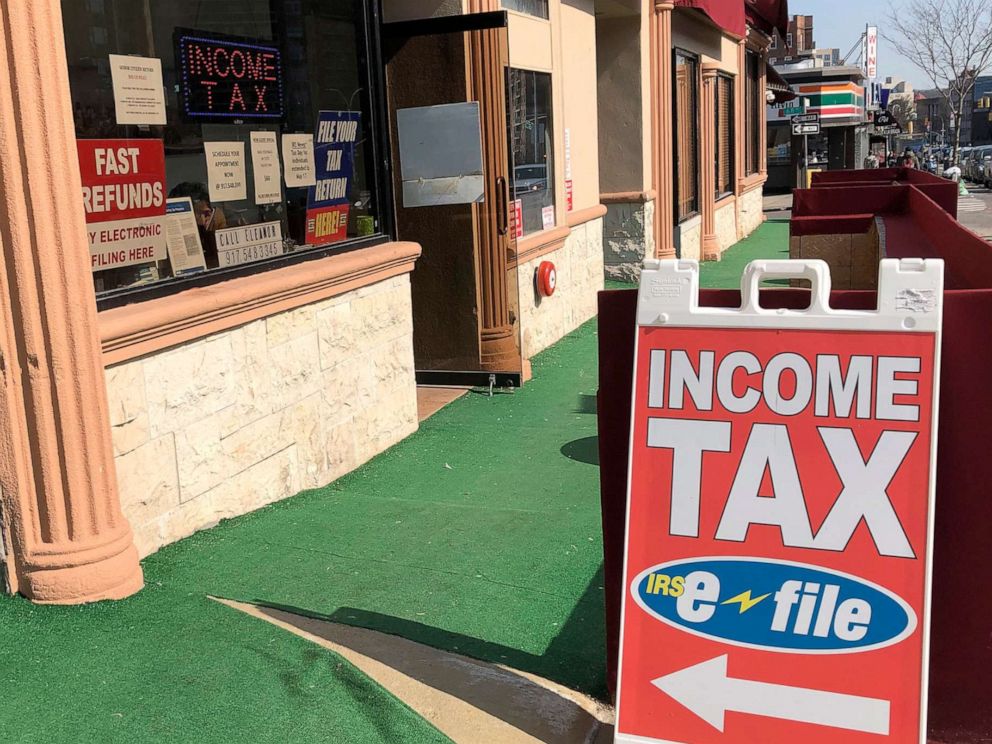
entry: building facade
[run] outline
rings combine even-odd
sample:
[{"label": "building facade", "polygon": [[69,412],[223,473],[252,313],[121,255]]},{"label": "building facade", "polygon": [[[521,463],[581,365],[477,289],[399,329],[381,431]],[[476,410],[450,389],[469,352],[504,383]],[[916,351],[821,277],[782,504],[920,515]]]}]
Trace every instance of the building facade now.
[{"label": "building facade", "polygon": [[9,0],[0,14],[0,40],[9,63],[0,73],[0,306],[0,570],[6,588],[40,602],[69,603],[127,596],[142,587],[140,557],[217,522],[333,481],[417,430],[417,384],[520,385],[530,376],[530,358],[592,317],[622,229],[638,236],[630,261],[648,256],[713,258],[760,223],[764,160],[764,54],[784,5],[777,0],[715,4],[705,0],[218,0],[175,4],[61,0]]},{"label": "building facade", "polygon": [[931,144],[942,146],[952,144],[954,126],[953,113],[946,97],[938,89],[927,89],[916,92],[914,96],[917,124],[920,131],[925,134]]},{"label": "building facade", "polygon": [[597,38],[601,201],[606,207],[604,243],[607,278],[630,281],[636,278],[645,256],[718,260],[725,250],[755,230],[763,222],[762,191],[765,180],[764,114],[766,90],[766,56],[775,22],[756,12],[758,5],[771,17],[780,9],[779,4],[630,1],[603,0],[597,4]]},{"label": "building facade", "polygon": [[773,34],[768,54],[768,62],[775,66],[797,62],[812,56],[816,52],[830,52],[834,50],[816,50],[813,27],[813,15],[794,15],[789,19],[787,32],[783,34],[780,30]]},{"label": "building facade", "polygon": [[970,144],[976,146],[992,144],[992,76],[978,76],[973,91],[973,106],[971,116],[972,123]]},{"label": "building facade", "polygon": [[[417,429],[417,380],[519,384],[529,375],[529,358],[593,316],[604,276],[598,150],[594,2],[466,2],[215,0],[179,5],[12,0],[0,16],[7,60],[0,83],[0,224],[5,263],[0,273],[2,402],[0,481],[5,587],[41,602],[74,602],[125,596],[142,586],[139,557],[218,521],[332,481]],[[534,278],[542,262],[558,269],[555,293],[543,292]]]},{"label": "building facade", "polygon": [[805,138],[792,135],[789,115],[782,105],[770,106],[768,112],[769,170],[768,189],[778,191],[788,191],[803,184],[804,173],[820,170],[838,170],[859,168],[868,151],[868,130],[863,72],[855,66],[817,67],[809,62],[775,69],[791,86],[799,100],[808,101],[804,112],[820,114],[821,133]]}]

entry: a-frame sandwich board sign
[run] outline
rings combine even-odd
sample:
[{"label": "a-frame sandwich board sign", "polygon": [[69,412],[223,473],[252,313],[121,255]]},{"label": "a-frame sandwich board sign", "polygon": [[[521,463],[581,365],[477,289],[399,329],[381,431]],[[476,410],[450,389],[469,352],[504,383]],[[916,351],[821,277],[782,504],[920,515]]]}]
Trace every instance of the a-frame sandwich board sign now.
[{"label": "a-frame sandwich board sign", "polygon": [[[646,261],[639,292],[631,437],[616,741],[625,744],[660,742],[861,743],[925,741],[927,661],[943,264],[941,260],[882,260],[876,311],[831,310],[829,269],[823,261],[755,261],[745,271],[739,310],[698,306],[699,265],[690,261]],[[759,305],[759,284],[771,276],[810,281],[811,305],[805,310],[764,309]]]}]

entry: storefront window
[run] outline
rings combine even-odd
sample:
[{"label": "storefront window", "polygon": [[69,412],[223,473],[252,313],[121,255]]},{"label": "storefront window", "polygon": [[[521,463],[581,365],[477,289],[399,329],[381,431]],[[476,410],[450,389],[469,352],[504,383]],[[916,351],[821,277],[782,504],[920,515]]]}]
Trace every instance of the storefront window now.
[{"label": "storefront window", "polygon": [[734,114],[734,80],[731,76],[720,74],[716,80],[715,123],[716,145],[715,149],[716,189],[717,199],[733,192],[735,147]]},{"label": "storefront window", "polygon": [[508,77],[509,133],[512,173],[512,196],[518,237],[555,226],[554,192],[553,122],[552,115],[551,74],[510,68]]},{"label": "storefront window", "polygon": [[548,0],[502,0],[502,7],[508,9],[545,19],[549,19],[549,7]]},{"label": "storefront window", "polygon": [[698,167],[699,159],[698,122],[699,102],[699,63],[696,57],[678,49],[675,53],[674,78],[674,103],[673,110],[675,142],[676,180],[676,218],[679,223],[698,213],[699,207]]},{"label": "storefront window", "polygon": [[790,166],[792,161],[791,148],[792,137],[790,126],[774,126],[768,128],[768,138],[767,161],[769,167]]},{"label": "storefront window", "polygon": [[341,247],[383,232],[381,194],[375,166],[374,80],[366,47],[367,17],[364,0],[201,0],[195,3],[134,2],[130,0],[62,0],[72,99],[94,280],[98,292],[107,292],[194,275],[230,275],[237,266],[260,262],[284,263],[290,254]]}]

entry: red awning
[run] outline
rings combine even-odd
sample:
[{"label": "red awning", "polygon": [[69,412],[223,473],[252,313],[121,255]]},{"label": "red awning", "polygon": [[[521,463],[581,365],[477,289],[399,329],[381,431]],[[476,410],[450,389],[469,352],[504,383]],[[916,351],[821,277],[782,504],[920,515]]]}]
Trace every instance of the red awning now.
[{"label": "red awning", "polygon": [[695,8],[699,10],[709,17],[712,22],[727,32],[737,37],[742,38],[746,35],[745,0],[675,0],[675,6]]},{"label": "red awning", "polygon": [[789,20],[788,0],[745,0],[747,22],[771,36],[777,29],[782,38],[787,37]]},{"label": "red awning", "polygon": [[796,99],[797,95],[789,84],[770,63],[766,68],[766,88],[774,93],[776,103],[784,103]]}]

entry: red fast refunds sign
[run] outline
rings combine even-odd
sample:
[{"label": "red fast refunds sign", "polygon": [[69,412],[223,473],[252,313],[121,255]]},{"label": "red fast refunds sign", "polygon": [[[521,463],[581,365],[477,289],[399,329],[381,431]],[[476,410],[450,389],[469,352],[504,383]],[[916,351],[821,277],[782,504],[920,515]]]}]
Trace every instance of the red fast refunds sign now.
[{"label": "red fast refunds sign", "polygon": [[165,163],[163,141],[153,139],[116,139],[112,140],[77,140],[77,147],[83,190],[83,201],[88,223],[165,215],[166,204]]},{"label": "red fast refunds sign", "polygon": [[[803,743],[920,742],[924,734],[925,691],[937,333],[897,325],[899,289],[892,286],[891,319],[881,312],[859,326],[858,319],[801,318],[781,329],[765,315],[762,327],[720,327],[721,321],[706,317],[700,328],[645,324],[638,331],[632,435],[617,742],[722,742]],[[641,296],[674,297],[676,284],[647,273]],[[939,313],[939,283],[922,304],[904,303],[902,316]]]}]

